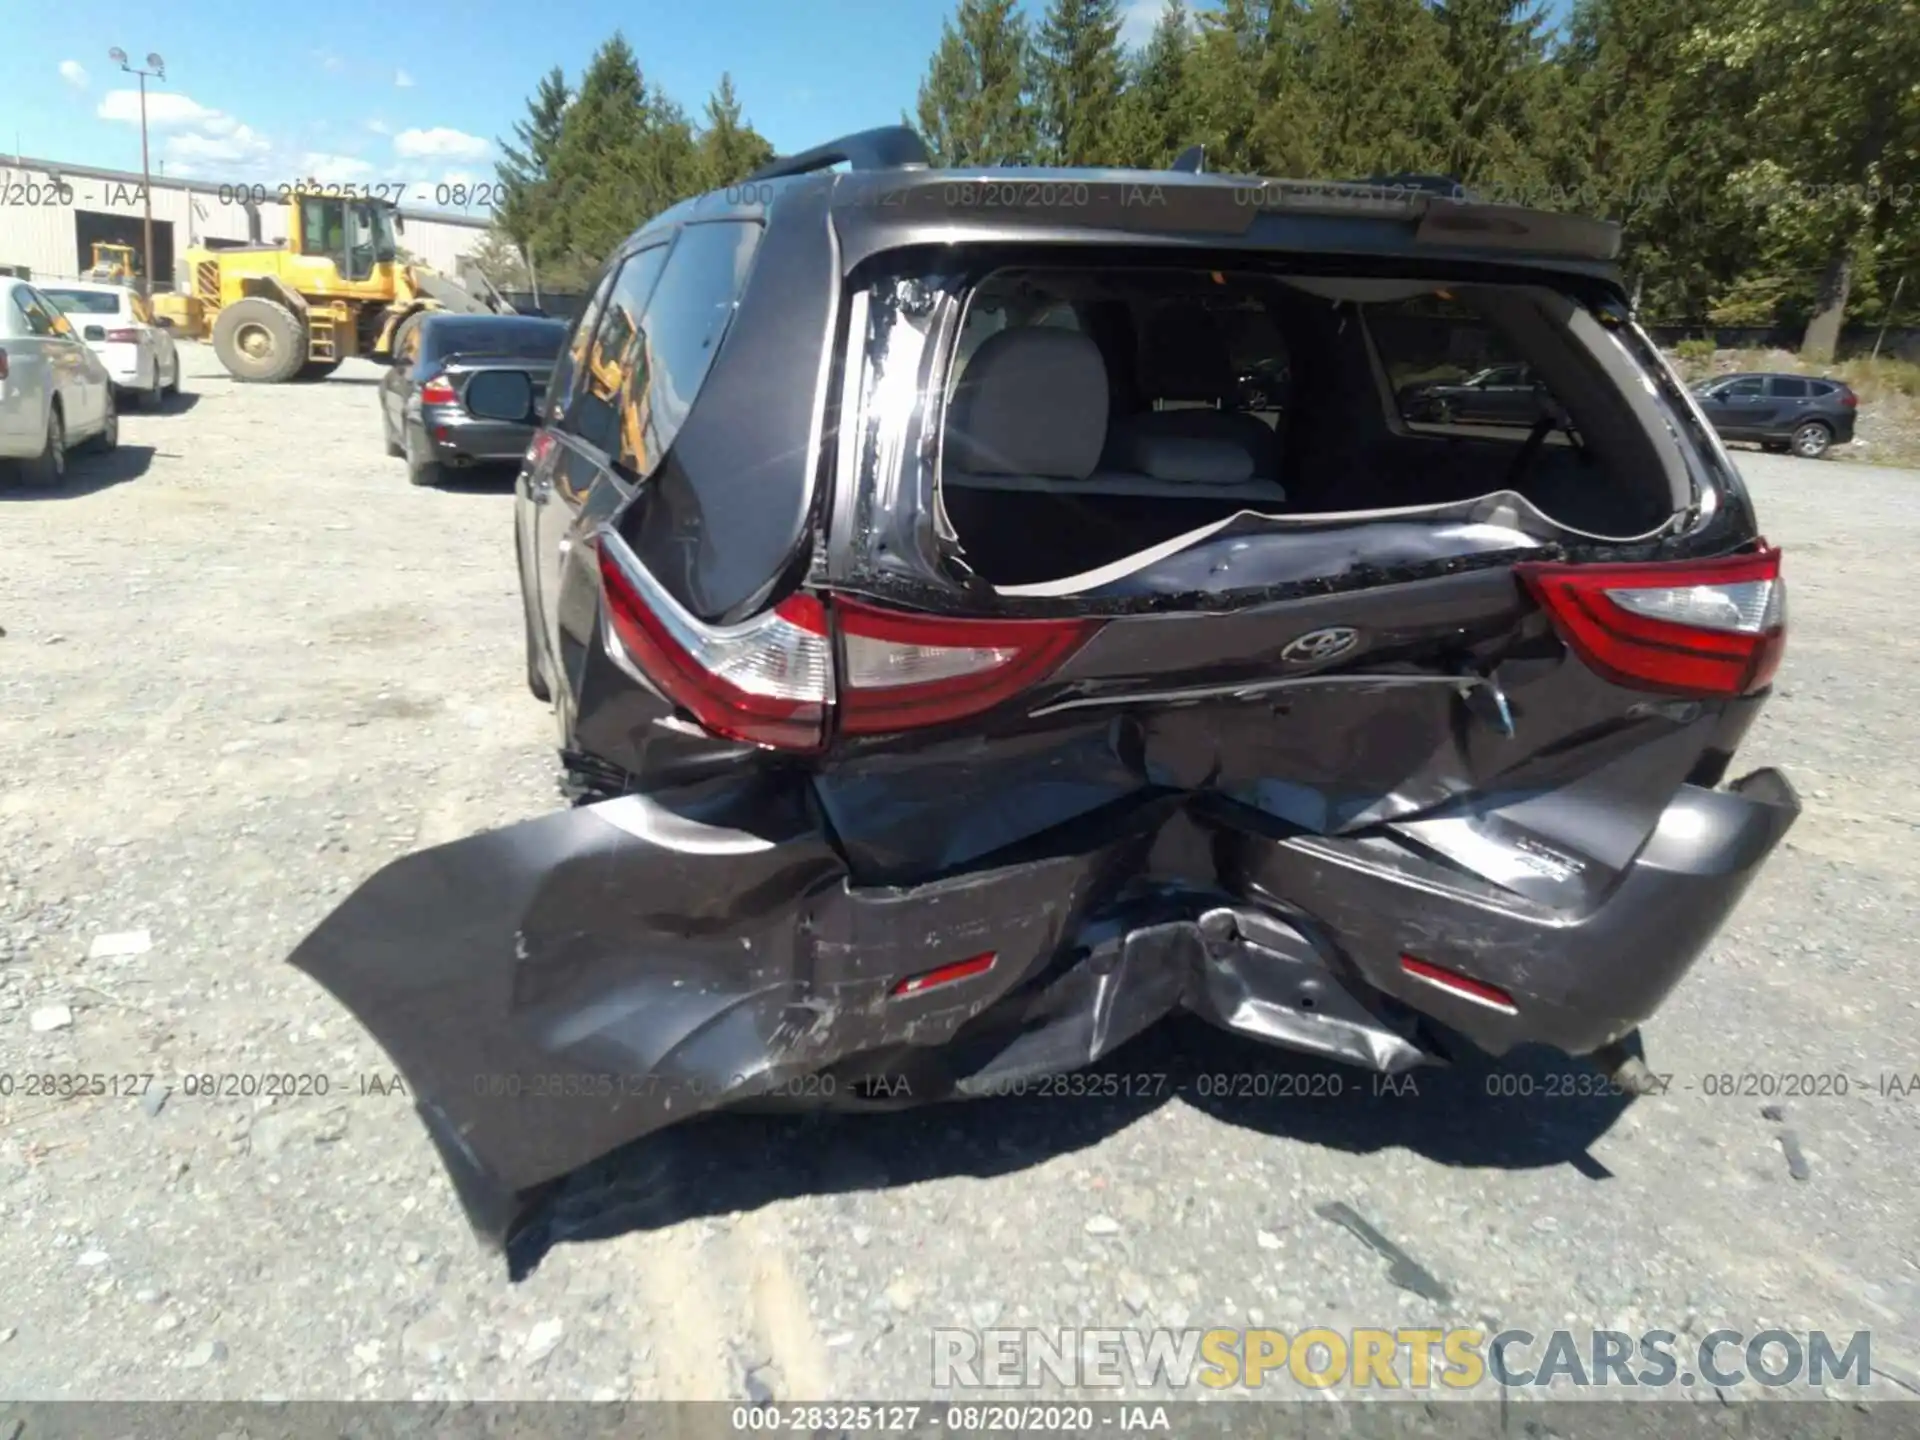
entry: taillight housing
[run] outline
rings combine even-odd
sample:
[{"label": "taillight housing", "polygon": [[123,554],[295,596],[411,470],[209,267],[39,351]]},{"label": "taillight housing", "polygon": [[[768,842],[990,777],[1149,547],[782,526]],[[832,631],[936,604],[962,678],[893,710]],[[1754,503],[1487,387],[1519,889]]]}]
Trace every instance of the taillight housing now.
[{"label": "taillight housing", "polygon": [[1041,681],[1083,642],[1096,626],[1086,621],[961,619],[893,610],[836,596],[829,607],[811,594],[796,593],[764,615],[734,626],[710,626],[684,610],[645,569],[617,533],[602,531],[598,547],[610,653],[617,664],[679,706],[713,734],[778,749],[817,752],[827,741],[830,719],[840,734],[874,737],[942,724],[984,713]]},{"label": "taillight housing", "polygon": [[1858,395],[1849,388],[1842,387],[1840,393],[1840,400],[1843,408],[1852,409],[1857,409],[1859,402]]},{"label": "taillight housing", "polygon": [[1094,626],[1079,620],[999,620],[961,619],[891,610],[840,598],[834,608],[844,656],[838,720],[841,733],[852,735],[884,734],[941,724],[983,713],[1040,682],[1085,641]]},{"label": "taillight housing", "polygon": [[9,364],[7,352],[4,348],[0,346],[0,381],[6,380],[9,376]]},{"label": "taillight housing", "polygon": [[811,596],[796,593],[767,614],[735,626],[709,626],[687,612],[655,581],[616,534],[601,532],[599,562],[612,657],[628,672],[656,689],[714,734],[777,749],[813,751],[825,742],[827,710],[834,695],[832,652],[823,606]]},{"label": "taillight housing", "polygon": [[1562,640],[1591,668],[1610,681],[1630,688],[1699,697],[1730,697],[1755,693],[1771,682],[1784,652],[1786,621],[1780,551],[1762,544],[1756,552],[1703,561],[1603,564],[1521,563],[1515,571],[1552,619]]},{"label": "taillight housing", "polygon": [[106,331],[105,340],[110,343],[138,343],[142,335],[141,330],[130,328],[117,328]]},{"label": "taillight housing", "polygon": [[458,397],[450,381],[444,376],[436,376],[422,384],[420,398],[423,404],[452,404],[457,402]]}]

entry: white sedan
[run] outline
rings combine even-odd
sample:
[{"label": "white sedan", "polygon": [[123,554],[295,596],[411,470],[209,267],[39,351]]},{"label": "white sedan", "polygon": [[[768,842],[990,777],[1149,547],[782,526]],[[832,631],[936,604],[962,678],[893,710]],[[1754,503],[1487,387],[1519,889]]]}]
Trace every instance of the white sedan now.
[{"label": "white sedan", "polygon": [[148,409],[159,408],[166,396],[179,391],[180,363],[169,322],[155,318],[147,299],[127,286],[100,282],[65,281],[36,287],[43,296],[65,313],[108,370],[118,391],[137,398]]},{"label": "white sedan", "polygon": [[67,451],[85,441],[103,451],[114,449],[118,439],[118,418],[111,378],[101,361],[78,335],[71,321],[28,282],[0,275],[0,469],[13,460],[28,485],[55,486],[65,477]]}]

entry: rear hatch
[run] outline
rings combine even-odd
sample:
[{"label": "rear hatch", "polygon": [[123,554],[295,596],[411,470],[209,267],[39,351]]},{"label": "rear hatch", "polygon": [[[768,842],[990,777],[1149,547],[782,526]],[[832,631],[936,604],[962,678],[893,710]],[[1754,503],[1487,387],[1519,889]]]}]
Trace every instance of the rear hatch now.
[{"label": "rear hatch", "polygon": [[[1089,1063],[1175,1009],[1283,1044],[1390,1071],[1446,1055],[1464,1038],[1494,1052],[1536,1041],[1582,1055],[1615,1042],[1652,1011],[1714,933],[1798,810],[1791,788],[1770,771],[1722,786],[1784,645],[1784,582],[1725,453],[1607,283],[1492,266],[1441,273],[1332,259],[1063,254],[883,255],[851,279],[809,553],[744,620],[695,616],[641,557],[679,555],[678,589],[707,557],[683,480],[638,486],[597,535],[602,651],[588,654],[579,729],[634,793],[404,859],[379,874],[308,938],[294,958],[350,1005],[406,1070],[476,1226],[497,1238],[527,1189],[659,1126],[740,1101],[875,1102],[977,1092]],[[1411,417],[1397,396],[1470,399]],[[1543,382],[1489,394],[1519,364]]]}]

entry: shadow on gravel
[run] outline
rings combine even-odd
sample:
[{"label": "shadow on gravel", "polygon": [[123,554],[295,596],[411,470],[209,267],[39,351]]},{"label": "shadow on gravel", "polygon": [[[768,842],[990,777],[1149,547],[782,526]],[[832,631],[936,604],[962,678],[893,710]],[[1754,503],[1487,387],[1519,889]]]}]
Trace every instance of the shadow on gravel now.
[{"label": "shadow on gravel", "polygon": [[55,501],[79,498],[140,477],[146,473],[156,452],[151,446],[121,444],[112,452],[101,456],[81,450],[69,455],[66,478],[59,486],[43,487],[27,486],[16,481],[0,480],[0,501]]},{"label": "shadow on gravel", "polygon": [[443,479],[436,488],[447,493],[462,494],[487,494],[512,493],[518,473],[518,462],[508,462],[498,465],[477,465],[470,468],[445,471]]},{"label": "shadow on gravel", "polygon": [[185,414],[196,407],[202,397],[197,392],[179,391],[164,398],[161,405],[157,411],[141,410],[135,413],[147,414],[172,415]]},{"label": "shadow on gravel", "polygon": [[306,378],[296,377],[296,383],[311,385],[340,386],[379,386],[384,378],[380,376],[345,376],[336,374],[324,377]]},{"label": "shadow on gravel", "polygon": [[951,1177],[994,1178],[1093,1146],[1169,1102],[1185,1104],[1223,1123],[1290,1140],[1357,1153],[1403,1148],[1445,1165],[1523,1170],[1569,1163],[1590,1180],[1612,1178],[1587,1151],[1627,1105],[1591,1066],[1547,1050],[1421,1070],[1394,1080],[1258,1044],[1185,1018],[1165,1021],[1098,1067],[1028,1086],[1025,1094],[867,1113],[719,1114],[656,1133],[566,1178],[508,1249],[511,1278],[525,1279],[557,1243],[593,1241],[762,1206],[781,1199],[876,1190]]}]

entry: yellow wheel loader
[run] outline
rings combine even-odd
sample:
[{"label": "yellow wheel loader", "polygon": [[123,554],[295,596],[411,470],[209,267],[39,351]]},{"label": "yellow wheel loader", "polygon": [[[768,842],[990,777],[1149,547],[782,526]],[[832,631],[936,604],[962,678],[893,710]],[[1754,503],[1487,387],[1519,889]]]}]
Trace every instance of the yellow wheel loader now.
[{"label": "yellow wheel loader", "polygon": [[350,356],[388,357],[420,314],[437,309],[466,313],[513,313],[511,306],[482,280],[478,293],[450,278],[399,258],[400,218],[392,202],[313,189],[296,189],[288,200],[288,239],[283,245],[254,244],[218,249],[191,248],[185,257],[198,312],[193,338],[210,339],[221,364],[238,380],[265,383],[324,377]]},{"label": "yellow wheel loader", "polygon": [[91,247],[91,262],[83,278],[90,281],[132,285],[139,275],[134,247],[130,245],[96,241]]}]

